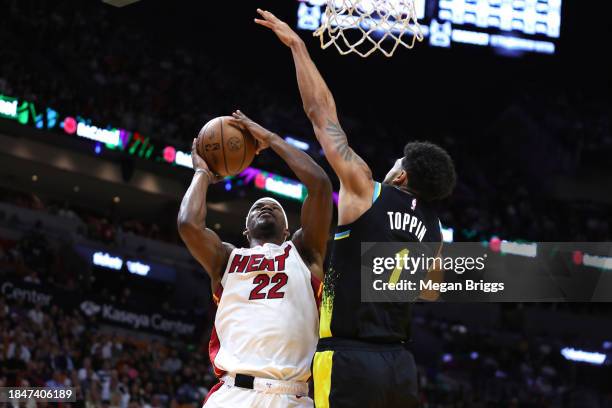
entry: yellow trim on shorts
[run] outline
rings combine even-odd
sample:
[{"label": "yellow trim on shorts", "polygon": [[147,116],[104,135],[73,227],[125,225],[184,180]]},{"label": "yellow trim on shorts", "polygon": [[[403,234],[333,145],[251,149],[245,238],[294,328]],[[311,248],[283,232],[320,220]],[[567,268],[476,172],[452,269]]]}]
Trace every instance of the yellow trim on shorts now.
[{"label": "yellow trim on shorts", "polygon": [[313,366],[314,395],[315,408],[329,408],[329,398],[331,387],[331,380],[333,357],[334,351],[324,351],[322,352],[316,352],[314,357]]}]

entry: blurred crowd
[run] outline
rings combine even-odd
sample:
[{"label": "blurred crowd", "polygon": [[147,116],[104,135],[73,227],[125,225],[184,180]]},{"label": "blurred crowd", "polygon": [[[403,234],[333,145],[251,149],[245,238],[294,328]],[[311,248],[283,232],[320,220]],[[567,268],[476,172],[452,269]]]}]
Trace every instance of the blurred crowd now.
[{"label": "blurred crowd", "polygon": [[96,267],[76,253],[74,245],[80,237],[99,242],[100,248],[120,248],[120,243],[116,236],[116,232],[138,231],[143,236],[153,237],[142,230],[132,229],[134,225],[144,226],[148,224],[129,221],[120,224],[117,220],[111,222],[106,218],[86,211],[78,214],[65,205],[59,206],[52,204],[47,205],[34,194],[26,194],[0,188],[0,203],[6,203],[49,214],[83,221],[82,226],[77,229],[76,236],[62,235],[57,231],[51,231],[40,218],[33,224],[15,214],[9,215],[0,208],[0,229],[4,228],[9,234],[0,232],[0,279],[14,279],[38,285],[49,286],[71,291],[77,291],[82,294],[95,294],[104,299],[122,304],[156,305],[169,312],[176,312],[174,287],[170,284],[148,279],[138,279],[124,269],[113,274],[108,274],[106,270]]},{"label": "blurred crowd", "polygon": [[[94,318],[81,314],[78,310],[66,311],[54,306],[30,305],[19,299],[10,299],[0,296],[0,386],[44,386],[54,388],[65,386],[74,387],[80,406],[91,407],[150,408],[161,407],[199,407],[216,380],[208,360],[208,333],[190,343],[151,337],[131,332],[124,332],[99,324]],[[471,327],[429,316],[420,316],[415,319],[419,334],[412,346],[417,360],[420,396],[423,408],[488,407],[528,408],[545,407],[569,407],[604,408],[612,406],[612,393],[607,382],[611,367],[592,367],[567,361],[560,355],[561,339],[530,338],[517,331]],[[574,345],[580,345],[581,339],[576,339]]]},{"label": "blurred crowd", "polygon": [[22,300],[8,300],[0,295],[0,386],[61,387],[73,387],[80,407],[154,408],[158,407],[187,408],[200,407],[209,389],[216,381],[208,363],[205,342],[199,349],[192,345],[149,338],[140,339],[131,334],[122,335],[108,328],[101,328],[95,319],[84,316],[77,310],[66,312],[55,305],[48,307],[26,305]]},{"label": "blurred crowd", "polygon": [[[237,68],[216,63],[213,52],[195,48],[190,39],[169,46],[149,29],[120,23],[112,9],[95,3],[74,7],[68,3],[43,3],[26,0],[9,0],[2,9],[6,16],[0,30],[3,45],[0,49],[0,93],[17,96],[91,119],[96,123],[131,129],[185,149],[202,124],[213,117],[236,108],[228,95],[240,95],[240,103],[248,108],[250,115],[275,131],[311,138],[312,131],[298,102],[288,103],[288,95],[278,94],[256,82],[244,83]],[[427,138],[447,148],[456,162],[459,174],[458,186],[453,198],[443,205],[443,224],[455,228],[457,240],[481,240],[498,234],[504,238],[549,241],[607,241],[612,237],[612,226],[609,221],[610,205],[588,199],[573,199],[571,192],[561,199],[551,189],[557,176],[574,176],[584,167],[599,161],[612,149],[611,108],[608,99],[566,82],[562,86],[527,83],[517,89],[508,88],[508,95],[500,95],[493,112],[489,102],[479,101],[486,115],[477,117],[461,110],[449,109],[447,120],[427,125],[415,123],[408,128],[403,121],[382,121],[375,119],[386,112],[381,108],[369,115],[358,111],[341,112],[342,123],[356,151],[363,156],[380,180],[400,151],[407,131],[410,138]],[[92,219],[89,224],[103,239],[112,240],[113,226],[103,219]],[[132,221],[124,226],[144,235],[159,236],[156,225],[144,226],[141,221]],[[257,159],[259,167],[282,172],[283,167],[268,154]],[[316,157],[331,173],[324,160]]]},{"label": "blurred crowd", "polygon": [[[93,240],[108,244],[116,243],[118,234],[123,233],[132,233],[141,237],[168,242],[178,243],[177,236],[174,230],[174,223],[170,222],[172,226],[170,230],[162,228],[155,222],[148,222],[144,220],[131,218],[125,219],[118,217],[113,207],[93,209],[84,208],[76,203],[70,203],[66,201],[60,202],[53,200],[44,200],[34,193],[25,193],[15,190],[0,188],[0,202],[11,204],[15,206],[62,217],[66,219],[80,221],[84,226],[78,230],[79,234]],[[5,220],[6,215],[0,212],[0,220],[14,224],[19,222],[19,219]]]},{"label": "blurred crowd", "polygon": [[[469,327],[461,322],[428,316],[418,316],[415,320],[415,329],[431,337],[419,336],[424,344],[414,344],[420,349],[417,353],[431,358],[432,364],[422,366],[420,382],[423,401],[434,406],[477,407],[607,407],[612,405],[612,390],[608,390],[606,378],[610,371],[609,367],[590,367],[566,361],[560,352],[562,348],[569,345],[590,346],[587,339],[571,336],[560,338],[548,336],[526,336],[517,327],[511,328],[501,322],[495,328]],[[432,355],[430,350],[439,347],[439,355]]]}]

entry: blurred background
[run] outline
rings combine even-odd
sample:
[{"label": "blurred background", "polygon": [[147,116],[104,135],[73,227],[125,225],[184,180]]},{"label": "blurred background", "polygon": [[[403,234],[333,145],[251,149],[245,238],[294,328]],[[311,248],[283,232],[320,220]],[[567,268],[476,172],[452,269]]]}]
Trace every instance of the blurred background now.
[{"label": "blurred background", "polygon": [[[198,407],[215,380],[208,361],[208,340],[214,315],[208,278],[183,247],[176,230],[177,208],[191,178],[190,145],[204,122],[238,109],[307,152],[329,172],[336,192],[339,184],[321,153],[301,105],[290,53],[273,35],[252,23],[256,7],[269,9],[299,32],[335,96],[341,122],[354,149],[369,163],[376,180],[381,180],[409,140],[430,140],[446,148],[456,161],[458,189],[440,208],[446,241],[512,241],[609,242],[612,231],[610,66],[604,53],[609,25],[600,4],[570,0],[505,1],[431,0],[416,2],[426,38],[412,50],[399,49],[393,58],[341,56],[333,49],[322,51],[311,30],[319,25],[324,2],[314,0],[248,3],[143,0],[120,9],[99,1],[67,1],[2,0],[0,11],[0,383],[78,387],[84,406],[157,407]],[[475,305],[418,304],[415,308],[413,351],[418,364],[422,407],[612,407],[612,308],[607,304],[509,304]],[[306,190],[271,152],[264,152],[243,173],[211,187],[208,223],[225,241],[244,246],[243,219],[253,199],[270,194],[282,201],[295,228]]]}]

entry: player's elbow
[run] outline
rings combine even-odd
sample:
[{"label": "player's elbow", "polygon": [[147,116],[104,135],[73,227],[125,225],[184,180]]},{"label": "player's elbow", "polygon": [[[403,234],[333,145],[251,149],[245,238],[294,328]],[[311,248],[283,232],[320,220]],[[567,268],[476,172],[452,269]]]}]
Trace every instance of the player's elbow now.
[{"label": "player's elbow", "polygon": [[196,233],[200,228],[195,221],[183,215],[179,214],[177,221],[177,228],[181,239],[185,242],[191,239]]},{"label": "player's elbow", "polygon": [[313,124],[317,125],[321,116],[321,109],[317,106],[313,104],[304,104],[303,108],[308,118]]},{"label": "player's elbow", "polygon": [[304,110],[308,118],[315,127],[324,127],[328,119],[333,115],[335,115],[335,105],[331,97],[322,96],[311,103],[304,103]]},{"label": "player's elbow", "polygon": [[314,182],[314,188],[319,194],[323,195],[327,195],[331,196],[333,190],[331,182],[328,176],[323,170],[319,168],[320,171],[315,175]]}]

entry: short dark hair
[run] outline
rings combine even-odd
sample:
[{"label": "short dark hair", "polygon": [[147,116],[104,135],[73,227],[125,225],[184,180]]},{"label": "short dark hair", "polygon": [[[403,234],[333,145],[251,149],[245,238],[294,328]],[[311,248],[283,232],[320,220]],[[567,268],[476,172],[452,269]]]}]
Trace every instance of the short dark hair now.
[{"label": "short dark hair", "polygon": [[426,201],[440,200],[448,197],[452,192],[456,183],[456,174],[453,161],[449,154],[444,149],[437,145],[429,142],[409,142],[404,148],[404,156],[402,160],[402,166],[408,176],[408,187],[420,198]]}]

